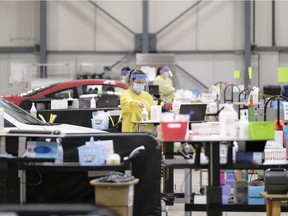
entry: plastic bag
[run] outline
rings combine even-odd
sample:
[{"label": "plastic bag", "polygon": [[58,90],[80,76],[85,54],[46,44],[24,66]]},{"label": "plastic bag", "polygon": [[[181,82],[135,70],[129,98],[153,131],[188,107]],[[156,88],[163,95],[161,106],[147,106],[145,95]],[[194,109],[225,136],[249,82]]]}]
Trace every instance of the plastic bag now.
[{"label": "plastic bag", "polygon": [[116,183],[127,182],[131,181],[135,179],[134,176],[129,176],[125,174],[120,172],[114,172],[116,171],[112,172],[109,175],[102,177],[96,180],[99,182],[112,182]]}]

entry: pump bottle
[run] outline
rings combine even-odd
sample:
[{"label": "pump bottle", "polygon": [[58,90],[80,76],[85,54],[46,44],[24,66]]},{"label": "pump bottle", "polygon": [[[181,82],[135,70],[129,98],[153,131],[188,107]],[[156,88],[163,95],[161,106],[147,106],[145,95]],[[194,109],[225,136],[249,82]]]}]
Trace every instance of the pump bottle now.
[{"label": "pump bottle", "polygon": [[147,121],[148,119],[148,110],[147,112],[146,107],[144,107],[141,113],[141,121]]},{"label": "pump bottle", "polygon": [[57,152],[57,158],[55,159],[55,163],[58,164],[63,164],[64,158],[63,160],[64,156],[64,151],[62,146],[61,141],[60,139],[57,139],[57,145],[58,143]]},{"label": "pump bottle", "polygon": [[249,137],[249,122],[247,118],[247,110],[240,110],[240,119],[238,123],[238,138],[240,139],[247,140]]},{"label": "pump bottle", "polygon": [[253,122],[256,121],[256,106],[253,102],[253,95],[251,95],[250,98],[250,102],[248,106],[248,120],[249,122]]},{"label": "pump bottle", "polygon": [[90,108],[96,108],[96,101],[94,97],[92,97],[90,101]]},{"label": "pump bottle", "polygon": [[35,102],[34,104],[33,102],[30,110],[30,114],[34,117],[37,118],[37,110],[35,106]]}]

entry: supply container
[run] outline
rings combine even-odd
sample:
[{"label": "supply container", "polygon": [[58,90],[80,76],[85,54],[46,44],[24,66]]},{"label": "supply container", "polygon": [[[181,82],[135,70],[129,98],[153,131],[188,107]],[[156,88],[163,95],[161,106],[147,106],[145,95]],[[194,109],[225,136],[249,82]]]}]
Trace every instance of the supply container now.
[{"label": "supply container", "polygon": [[101,111],[96,111],[98,112],[93,112],[92,114],[93,118],[91,120],[92,128],[102,130],[107,130],[109,127],[109,116],[107,112]]},{"label": "supply container", "polygon": [[151,121],[159,121],[159,122],[161,121],[162,107],[159,105],[153,105],[150,107],[150,111]]},{"label": "supply container", "polygon": [[96,179],[90,181],[90,185],[94,186],[95,190],[95,202],[97,205],[101,205],[106,206],[111,209],[115,211],[119,216],[132,216],[133,214],[134,189],[134,185],[138,183],[140,179],[135,179],[131,181],[118,183],[112,182],[100,182]]},{"label": "supply container", "polygon": [[236,138],[237,134],[237,123],[238,117],[237,113],[234,109],[232,104],[224,104],[224,109],[220,112],[219,117],[220,136],[220,138],[225,139],[232,139]]},{"label": "supply container", "polygon": [[79,162],[81,166],[87,166],[100,165],[104,165],[105,163],[106,155],[104,147],[100,146],[88,145],[83,145],[79,147],[78,148],[78,152]]},{"label": "supply container", "polygon": [[163,140],[171,140],[175,141],[179,140],[180,141],[185,139],[187,131],[188,125],[188,121],[186,122],[182,122],[178,121],[180,122],[162,122],[160,123],[162,130]]},{"label": "supply container", "polygon": [[275,125],[273,122],[269,122],[260,121],[256,122],[250,122],[249,125],[249,133],[250,139],[259,140],[272,140],[274,139],[275,131]]}]

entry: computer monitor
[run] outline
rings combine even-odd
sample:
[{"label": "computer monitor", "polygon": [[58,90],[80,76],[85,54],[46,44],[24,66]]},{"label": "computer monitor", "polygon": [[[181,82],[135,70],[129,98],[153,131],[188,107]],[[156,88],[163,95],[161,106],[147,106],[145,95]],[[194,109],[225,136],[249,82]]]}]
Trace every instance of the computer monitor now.
[{"label": "computer monitor", "polygon": [[179,114],[189,114],[190,118],[190,122],[203,122],[205,120],[205,116],[207,105],[208,104],[181,104],[180,107]]}]

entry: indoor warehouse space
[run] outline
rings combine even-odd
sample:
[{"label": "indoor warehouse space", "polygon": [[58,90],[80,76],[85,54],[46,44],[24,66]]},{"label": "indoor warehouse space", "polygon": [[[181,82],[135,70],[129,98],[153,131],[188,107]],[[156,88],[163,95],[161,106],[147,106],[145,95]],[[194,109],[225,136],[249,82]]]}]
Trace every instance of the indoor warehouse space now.
[{"label": "indoor warehouse space", "polygon": [[282,0],[31,0],[2,0],[0,6],[0,215],[27,216],[85,216],[239,216],[248,214],[252,216],[288,216],[288,65],[288,2]]}]

